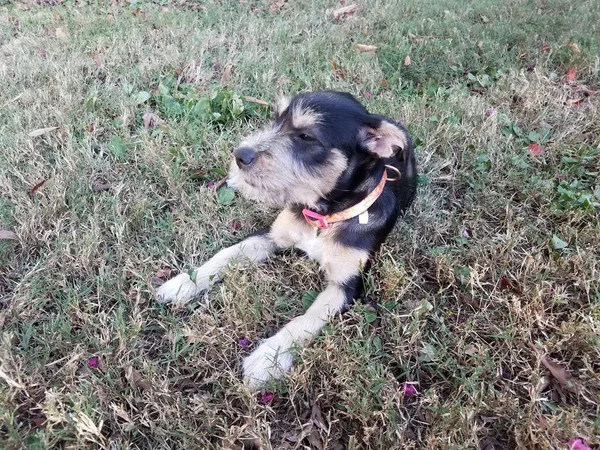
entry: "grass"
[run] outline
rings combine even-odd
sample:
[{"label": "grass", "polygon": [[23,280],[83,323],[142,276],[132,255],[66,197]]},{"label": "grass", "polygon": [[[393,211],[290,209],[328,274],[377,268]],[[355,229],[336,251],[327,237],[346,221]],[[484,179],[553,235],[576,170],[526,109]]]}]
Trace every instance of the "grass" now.
[{"label": "grass", "polygon": [[[472,1],[360,2],[355,13],[334,21],[331,11],[341,6],[335,1],[210,1],[202,2],[113,2],[96,6],[72,1],[0,4],[0,229],[14,231],[20,240],[0,240],[0,440],[2,448],[330,448],[565,449],[571,439],[582,436],[591,447],[600,443],[600,205],[600,128],[598,96],[587,96],[585,89],[596,91],[600,80],[600,15],[594,1]],[[270,111],[243,96],[272,101],[280,94],[323,88],[346,90],[360,97],[369,109],[404,121],[415,141],[422,175],[417,202],[386,243],[368,281],[368,301],[332,323],[313,346],[304,350],[290,376],[268,388],[274,398],[250,395],[240,383],[240,359],[301,309],[322,286],[315,264],[286,254],[250,270],[238,267],[203,300],[182,308],[160,307],[152,297],[152,283],[205,261],[216,250],[271,222],[276,212],[216,192],[207,184],[220,179],[239,136],[265,124]],[[402,383],[415,383],[419,395],[405,397]],[[356,43],[378,45],[374,53],[356,51]],[[48,127],[55,128],[31,138],[29,132]],[[568,81],[568,69],[576,69],[575,81]],[[251,348],[239,345],[245,336]]]}]

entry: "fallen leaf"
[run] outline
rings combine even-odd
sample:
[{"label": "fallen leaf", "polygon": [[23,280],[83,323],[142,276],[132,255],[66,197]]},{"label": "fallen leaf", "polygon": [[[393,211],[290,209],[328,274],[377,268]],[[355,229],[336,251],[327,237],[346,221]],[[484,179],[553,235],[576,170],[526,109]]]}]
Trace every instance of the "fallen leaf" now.
[{"label": "fallen leaf", "polygon": [[18,241],[19,239],[16,233],[6,230],[0,230],[0,240],[13,240]]},{"label": "fallen leaf", "polygon": [[129,374],[128,378],[132,387],[137,389],[144,390],[151,390],[151,384],[143,378],[142,374],[138,371],[130,367],[127,370]]},{"label": "fallen leaf", "polygon": [[529,344],[529,346],[540,358],[540,363],[549,370],[553,377],[567,390],[576,394],[579,390],[572,380],[573,376],[563,366],[556,362],[549,360],[545,355],[541,355],[537,349],[533,344]]},{"label": "fallen leaf", "polygon": [[539,156],[545,153],[545,148],[540,145],[536,143],[533,143],[528,145],[528,149],[531,155],[535,157]]},{"label": "fallen leaf", "polygon": [[563,240],[556,235],[553,235],[553,236],[550,243],[553,249],[558,250],[568,247],[568,243]]},{"label": "fallen leaf", "polygon": [[97,53],[92,53],[90,56],[90,57],[97,67],[101,68],[105,66],[104,65],[101,55]]},{"label": "fallen leaf", "polygon": [[45,179],[37,183],[28,191],[28,195],[32,198],[34,194],[50,179],[48,178],[49,179]]},{"label": "fallen leaf", "polygon": [[343,71],[341,70],[336,61],[337,60],[332,60],[332,68],[335,75],[338,79],[345,79],[345,75]]},{"label": "fallen leaf", "polygon": [[48,133],[58,128],[59,127],[53,126],[55,127],[49,127],[37,129],[30,132],[28,134],[29,137],[35,137],[43,135]]},{"label": "fallen leaf", "polygon": [[133,422],[125,410],[120,406],[119,406],[115,403],[111,403],[111,407],[117,416],[129,423],[132,424]]},{"label": "fallen leaf", "polygon": [[464,351],[464,353],[470,356],[472,356],[478,354],[479,352],[476,346],[472,345],[469,345]]},{"label": "fallen leaf", "polygon": [[580,53],[580,49],[578,45],[579,44],[577,44],[573,42],[568,42],[567,46],[568,45],[572,49],[574,53]]},{"label": "fallen leaf", "polygon": [[96,193],[108,190],[112,187],[112,184],[108,183],[104,183],[97,181],[96,181],[92,183],[92,191]]},{"label": "fallen leaf", "polygon": [[311,446],[310,448],[318,450],[324,450],[324,446],[318,431],[319,430],[313,429],[307,437],[308,440]]},{"label": "fallen leaf", "polygon": [[409,55],[408,54],[405,58],[404,63],[405,66],[407,66],[411,65],[411,59]]},{"label": "fallen leaf", "polygon": [[160,278],[165,280],[170,278],[173,270],[167,267],[166,268],[158,269],[154,275],[155,277]]},{"label": "fallen leaf", "polygon": [[572,82],[574,82],[576,78],[577,74],[576,70],[571,68],[572,69],[568,69],[567,74],[567,81]]},{"label": "fallen leaf", "polygon": [[355,47],[357,50],[368,53],[372,52],[376,51],[378,47],[374,45],[362,44],[356,44]]},{"label": "fallen leaf", "polygon": [[271,106],[270,103],[267,102],[263,100],[250,96],[244,96],[244,99],[248,102],[258,104],[264,106],[270,107]]},{"label": "fallen leaf", "polygon": [[552,48],[551,47],[549,44],[545,44],[545,46],[544,44],[540,50],[540,53],[548,51]]},{"label": "fallen leaf", "polygon": [[60,39],[65,39],[69,36],[67,32],[65,31],[60,27],[58,27],[57,29],[56,27],[55,33],[56,37]]},{"label": "fallen leaf", "polygon": [[357,5],[355,4],[351,4],[353,5],[348,5],[337,9],[333,11],[333,18],[337,20],[341,17],[346,16],[352,15],[356,10],[357,9]]},{"label": "fallen leaf", "polygon": [[500,287],[501,291],[507,290],[511,290],[513,292],[517,294],[521,294],[522,292],[517,283],[508,278],[503,276],[500,280]]},{"label": "fallen leaf", "polygon": [[151,112],[146,112],[143,116],[143,120],[144,128],[149,129],[155,128],[160,120],[160,118],[155,114]]},{"label": "fallen leaf", "polygon": [[383,79],[380,83],[380,86],[385,89],[389,87],[389,84],[387,80]]},{"label": "fallen leaf", "polygon": [[278,0],[270,5],[270,10],[273,12],[277,11],[281,9],[285,6],[287,0]]},{"label": "fallen leaf", "polygon": [[581,97],[579,98],[574,99],[570,99],[569,98],[568,103],[572,105],[577,105],[585,101],[585,97]]},{"label": "fallen leaf", "polygon": [[311,414],[311,422],[319,428],[324,431],[327,432],[328,428],[324,421],[323,416],[319,407],[317,403],[316,403],[312,405]]},{"label": "fallen leaf", "polygon": [[233,66],[229,63],[225,68],[221,77],[221,78],[220,82],[221,86],[226,86],[229,82],[231,78],[233,70]]},{"label": "fallen leaf", "polygon": [[484,15],[480,15],[481,19],[483,23],[489,23],[490,21],[488,17]]}]

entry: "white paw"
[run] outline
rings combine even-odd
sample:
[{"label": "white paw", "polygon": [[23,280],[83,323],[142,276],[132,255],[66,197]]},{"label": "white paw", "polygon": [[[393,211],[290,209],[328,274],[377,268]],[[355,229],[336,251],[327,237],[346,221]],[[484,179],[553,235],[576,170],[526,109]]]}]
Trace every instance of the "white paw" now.
[{"label": "white paw", "polygon": [[198,286],[194,281],[192,281],[187,273],[183,273],[169,280],[158,288],[156,293],[157,299],[160,303],[169,303],[173,302],[186,303],[191,300],[203,291],[202,286]]},{"label": "white paw", "polygon": [[264,342],[243,361],[243,368],[244,380],[250,388],[254,390],[260,388],[270,380],[281,378],[285,372],[289,371],[293,364],[293,357],[290,353],[290,344],[278,334]]}]

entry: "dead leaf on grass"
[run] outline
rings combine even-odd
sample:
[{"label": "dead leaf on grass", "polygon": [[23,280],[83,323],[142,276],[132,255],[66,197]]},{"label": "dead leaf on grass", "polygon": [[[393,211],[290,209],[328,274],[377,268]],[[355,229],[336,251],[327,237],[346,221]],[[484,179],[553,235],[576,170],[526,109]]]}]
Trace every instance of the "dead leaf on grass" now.
[{"label": "dead leaf on grass", "polygon": [[411,59],[409,55],[408,54],[405,58],[404,63],[405,66],[407,66],[411,65]]},{"label": "dead leaf on grass", "polygon": [[356,44],[355,47],[358,50],[366,53],[370,53],[375,51],[378,47],[374,45],[364,44]]},{"label": "dead leaf on grass", "polygon": [[357,8],[357,4],[351,4],[353,5],[348,5],[334,10],[332,14],[334,19],[336,20],[344,16],[348,16],[354,14]]},{"label": "dead leaf on grass", "polygon": [[274,12],[281,10],[285,5],[287,1],[288,0],[278,0],[276,1],[270,5],[270,9],[273,13]]},{"label": "dead leaf on grass", "polygon": [[567,46],[568,45],[572,49],[574,53],[579,53],[581,52],[579,47],[577,43],[572,42],[568,42]]},{"label": "dead leaf on grass", "polygon": [[130,366],[127,370],[128,374],[128,378],[131,386],[134,388],[142,390],[151,390],[151,383],[144,379],[141,373]]},{"label": "dead leaf on grass", "polygon": [[226,86],[229,82],[232,76],[233,70],[233,65],[229,64],[225,67],[225,68],[221,77],[221,78],[220,82],[221,86]]},{"label": "dead leaf on grass", "polygon": [[28,194],[31,198],[50,178],[46,179],[45,179],[37,183],[28,191]]},{"label": "dead leaf on grass", "polygon": [[154,113],[150,112],[146,112],[143,116],[143,120],[144,128],[149,129],[155,128],[160,120],[159,116]]},{"label": "dead leaf on grass", "polygon": [[6,230],[0,230],[0,240],[13,240],[18,241],[19,239],[16,233]]},{"label": "dead leaf on grass", "polygon": [[151,284],[155,289],[163,284],[170,278],[173,270],[167,267],[157,270],[156,272],[151,280]]},{"label": "dead leaf on grass", "polygon": [[564,367],[557,363],[546,358],[546,356],[542,356],[540,361],[551,373],[555,379],[559,381],[562,386],[567,390],[574,393],[578,392],[577,386],[571,381],[573,377]]},{"label": "dead leaf on grass", "polygon": [[540,53],[542,53],[550,50],[551,48],[552,47],[548,44],[544,44],[540,50]]},{"label": "dead leaf on grass", "polygon": [[312,405],[311,414],[311,422],[319,428],[324,431],[327,432],[328,428],[324,421],[323,416],[318,404],[316,403]]},{"label": "dead leaf on grass", "polygon": [[92,53],[90,56],[90,57],[97,67],[102,68],[104,67],[104,65],[102,57],[99,53]]},{"label": "dead leaf on grass", "polygon": [[56,27],[55,33],[56,37],[60,39],[65,39],[69,37],[69,35],[62,27],[58,27],[57,29]]},{"label": "dead leaf on grass", "polygon": [[97,181],[92,183],[92,191],[96,193],[101,192],[108,190],[112,187],[112,183],[104,183]]},{"label": "dead leaf on grass", "polygon": [[535,157],[542,155],[545,153],[545,148],[540,145],[536,143],[533,143],[528,145],[528,149],[531,155]]},{"label": "dead leaf on grass", "polygon": [[244,99],[248,102],[258,104],[264,106],[270,107],[272,105],[266,101],[250,96],[244,96]]},{"label": "dead leaf on grass", "polygon": [[345,75],[343,71],[341,70],[336,61],[337,60],[332,60],[332,68],[335,75],[338,79],[345,79]]},{"label": "dead leaf on grass", "polygon": [[131,424],[133,424],[133,422],[126,411],[120,406],[113,402],[110,406],[118,417]]},{"label": "dead leaf on grass", "polygon": [[59,127],[54,126],[53,127],[49,127],[41,128],[34,130],[28,133],[29,138],[30,137],[37,137],[48,133],[58,128]]},{"label": "dead leaf on grass", "polygon": [[574,82],[576,79],[577,73],[575,69],[571,68],[572,69],[568,69],[567,74],[567,81],[570,82]]},{"label": "dead leaf on grass", "polygon": [[579,390],[577,385],[572,381],[573,377],[568,371],[567,369],[558,363],[553,361],[549,359],[544,355],[540,356],[540,352],[538,350],[534,345],[530,343],[529,346],[540,359],[540,363],[550,371],[552,375],[561,385],[565,389],[570,392],[577,393]]}]

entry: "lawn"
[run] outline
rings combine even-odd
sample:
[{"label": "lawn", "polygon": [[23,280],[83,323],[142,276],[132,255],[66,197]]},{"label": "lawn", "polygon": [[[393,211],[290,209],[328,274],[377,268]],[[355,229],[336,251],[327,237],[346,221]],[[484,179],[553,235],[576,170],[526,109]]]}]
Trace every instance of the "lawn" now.
[{"label": "lawn", "polygon": [[[580,437],[591,449],[600,446],[600,9],[596,0],[360,1],[344,15],[336,0],[245,0],[92,2],[68,1],[0,2],[0,448],[280,449],[568,449],[570,440]],[[174,275],[200,264],[219,249],[270,223],[277,213],[217,187],[240,136],[265,125],[278,95],[326,88],[351,92],[372,111],[401,120],[415,140],[420,172],[418,199],[387,241],[368,276],[366,301],[330,324],[312,346],[300,352],[292,373],[255,395],[241,384],[241,359],[306,306],[323,284],[316,264],[286,252],[256,267],[231,266],[227,278],[199,300],[176,308],[157,304],[153,287]]]}]

